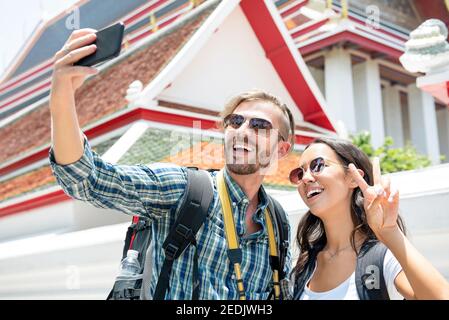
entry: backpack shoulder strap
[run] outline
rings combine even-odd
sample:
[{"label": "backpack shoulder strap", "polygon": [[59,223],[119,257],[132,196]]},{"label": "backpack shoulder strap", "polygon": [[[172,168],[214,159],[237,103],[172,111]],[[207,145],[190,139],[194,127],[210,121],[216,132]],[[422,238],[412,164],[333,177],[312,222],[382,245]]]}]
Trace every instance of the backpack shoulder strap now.
[{"label": "backpack shoulder strap", "polygon": [[359,296],[361,300],[389,300],[389,297],[385,281],[383,272],[384,258],[388,248],[379,241],[369,241],[364,244],[361,249],[357,259],[355,278],[357,290]]},{"label": "backpack shoulder strap", "polygon": [[[157,284],[154,296],[154,300],[163,300],[169,285],[169,279],[174,260],[180,256],[190,244],[196,245],[196,241],[195,236],[205,221],[210,204],[213,198],[213,189],[210,174],[205,171],[188,168],[187,173],[187,183],[184,197],[175,222],[163,244],[163,248],[165,252],[165,258]],[[194,288],[193,299],[198,299],[199,292],[198,279],[198,266],[197,264],[198,256],[195,248],[194,274],[193,278],[194,284]]]},{"label": "backpack shoulder strap", "polygon": [[286,214],[283,208],[277,200],[272,197],[268,195],[268,205],[270,213],[275,217],[274,222],[278,231],[278,235],[279,237],[278,241],[279,255],[279,278],[284,279],[286,275],[284,269],[285,261],[289,248],[289,222]]},{"label": "backpack shoulder strap", "polygon": [[300,300],[302,294],[307,283],[315,269],[317,256],[320,250],[321,249],[313,249],[313,248],[309,250],[309,257],[307,262],[302,271],[298,274],[294,275],[294,287],[293,300]]}]

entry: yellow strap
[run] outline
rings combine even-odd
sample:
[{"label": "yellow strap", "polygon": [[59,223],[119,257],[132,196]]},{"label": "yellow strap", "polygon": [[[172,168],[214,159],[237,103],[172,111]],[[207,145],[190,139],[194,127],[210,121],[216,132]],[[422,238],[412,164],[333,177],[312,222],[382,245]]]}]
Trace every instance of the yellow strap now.
[{"label": "yellow strap", "polygon": [[276,246],[274,230],[273,225],[270,214],[269,213],[267,209],[265,211],[265,216],[267,227],[268,236],[269,242],[269,247],[270,255],[273,256],[277,256],[277,250]]},{"label": "yellow strap", "polygon": [[[236,230],[229,198],[229,195],[225,181],[224,176],[223,170],[220,170],[217,175],[217,183],[218,191],[222,207],[224,223],[226,237],[229,249],[238,249],[239,247]],[[244,293],[245,291],[242,279],[241,268],[239,263],[234,263],[234,272],[236,277],[238,292],[239,290],[239,300],[246,300]]]},{"label": "yellow strap", "polygon": [[243,283],[242,277],[240,264],[239,263],[235,263],[234,266],[235,275],[236,275],[237,286],[239,293],[239,300],[246,300],[244,284]]},{"label": "yellow strap", "polygon": [[[267,208],[265,211],[265,218],[267,226],[269,245],[270,256],[277,257],[278,257],[276,242],[275,237],[274,229],[270,213],[269,212]],[[278,270],[273,270],[273,276],[274,294],[275,300],[279,300],[280,295],[279,273]]]},{"label": "yellow strap", "polygon": [[[226,237],[229,249],[238,249],[239,245],[237,235],[235,224],[233,216],[233,212],[231,208],[229,195],[224,177],[224,173],[221,169],[217,175],[217,183],[218,191],[223,211],[224,224]],[[265,211],[265,217],[267,225],[267,229],[269,242],[269,248],[270,256],[278,257],[274,229],[270,213],[267,208]],[[244,293],[244,288],[242,278],[240,264],[236,263],[234,266],[234,270],[236,277],[238,289],[240,293]],[[274,285],[275,299],[278,300],[280,296],[279,274],[277,270],[273,270],[273,281]],[[245,295],[240,296],[240,300],[245,300]]]},{"label": "yellow strap", "polygon": [[222,206],[225,230],[227,240],[229,249],[235,249],[239,248],[238,242],[234,220],[229,198],[229,196],[224,177],[223,170],[220,170],[217,176],[217,182],[219,195]]}]

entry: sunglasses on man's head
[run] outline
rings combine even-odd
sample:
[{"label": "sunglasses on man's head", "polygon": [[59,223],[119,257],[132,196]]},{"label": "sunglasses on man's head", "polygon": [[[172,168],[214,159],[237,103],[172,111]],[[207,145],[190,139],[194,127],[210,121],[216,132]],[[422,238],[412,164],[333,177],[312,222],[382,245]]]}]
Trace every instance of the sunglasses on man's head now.
[{"label": "sunglasses on man's head", "polygon": [[[224,127],[226,128],[230,126],[231,127],[235,129],[237,129],[241,127],[246,121],[247,120],[249,121],[248,127],[256,131],[257,134],[258,130],[272,130],[273,126],[271,122],[265,119],[259,118],[255,118],[245,119],[247,118],[243,116],[238,114],[230,114],[224,118]],[[282,137],[279,133],[279,137],[285,140],[284,137]]]},{"label": "sunglasses on man's head", "polygon": [[[330,160],[322,157],[317,157],[310,162],[309,167],[312,174],[312,175],[316,175],[321,173],[324,169],[324,168],[328,166],[326,163],[327,162],[335,164],[340,165],[347,168],[348,167],[344,165],[335,161]],[[295,169],[293,169],[290,173],[289,178],[291,183],[294,184],[299,184],[302,180],[306,171],[303,167],[299,167]]]}]

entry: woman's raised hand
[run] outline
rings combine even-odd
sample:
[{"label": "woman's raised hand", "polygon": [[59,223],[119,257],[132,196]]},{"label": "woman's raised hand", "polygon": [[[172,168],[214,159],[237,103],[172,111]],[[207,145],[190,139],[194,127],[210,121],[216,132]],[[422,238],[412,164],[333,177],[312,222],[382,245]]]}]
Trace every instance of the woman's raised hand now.
[{"label": "woman's raised hand", "polygon": [[373,161],[373,174],[374,184],[371,186],[365,181],[353,163],[349,164],[349,171],[352,177],[360,188],[364,198],[364,207],[366,214],[368,223],[370,227],[381,242],[388,234],[399,230],[397,222],[398,218],[399,204],[399,191],[391,189],[390,179],[382,177],[380,167],[379,158],[375,158]]}]

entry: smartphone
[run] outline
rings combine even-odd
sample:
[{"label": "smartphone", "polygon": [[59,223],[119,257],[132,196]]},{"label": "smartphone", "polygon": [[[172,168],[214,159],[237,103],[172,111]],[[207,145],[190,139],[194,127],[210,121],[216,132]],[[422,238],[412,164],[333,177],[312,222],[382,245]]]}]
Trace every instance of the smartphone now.
[{"label": "smartphone", "polygon": [[92,44],[96,44],[97,48],[95,52],[92,54],[83,58],[74,64],[80,66],[93,66],[118,56],[120,53],[123,39],[124,31],[124,25],[121,21],[117,23],[101,30],[96,33],[96,41]]}]

